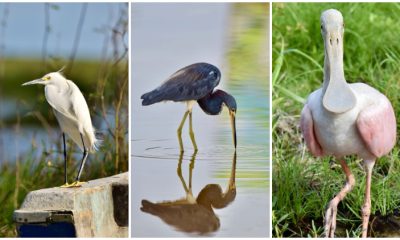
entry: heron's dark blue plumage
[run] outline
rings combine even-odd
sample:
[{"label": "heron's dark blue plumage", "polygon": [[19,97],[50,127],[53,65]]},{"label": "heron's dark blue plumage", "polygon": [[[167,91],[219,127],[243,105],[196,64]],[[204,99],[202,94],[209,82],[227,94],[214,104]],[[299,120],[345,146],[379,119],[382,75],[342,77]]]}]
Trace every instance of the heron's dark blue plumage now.
[{"label": "heron's dark blue plumage", "polygon": [[230,110],[236,111],[237,107],[235,99],[229,94],[221,90],[216,90],[215,92],[208,94],[204,97],[200,99],[197,101],[199,105],[205,113],[212,115],[218,115],[222,110],[223,104],[225,104],[228,108]]},{"label": "heron's dark blue plumage", "polygon": [[[214,91],[214,89],[219,83],[221,76],[221,74],[218,68],[208,63],[195,63],[179,70],[171,76],[159,87],[152,91],[142,95],[141,98],[144,106],[153,104],[162,101],[197,101],[204,112],[211,115],[216,115],[220,113],[224,104],[228,108],[231,120],[233,139],[235,150],[237,145],[236,132],[236,111],[237,107],[235,99],[229,94],[221,90]],[[190,135],[195,151],[197,151],[197,145],[195,141],[192,126],[192,104],[188,104],[187,110],[177,131],[181,152],[183,152],[183,145],[181,137],[182,128],[188,115],[190,123],[189,128]]]},{"label": "heron's dark blue plumage", "polygon": [[159,87],[152,91],[142,95],[141,97],[142,101],[142,105],[148,105],[163,101],[181,101],[198,100],[202,98],[213,91],[213,90],[219,83],[221,76],[221,74],[218,68],[208,63],[195,63],[179,70],[172,75]]}]

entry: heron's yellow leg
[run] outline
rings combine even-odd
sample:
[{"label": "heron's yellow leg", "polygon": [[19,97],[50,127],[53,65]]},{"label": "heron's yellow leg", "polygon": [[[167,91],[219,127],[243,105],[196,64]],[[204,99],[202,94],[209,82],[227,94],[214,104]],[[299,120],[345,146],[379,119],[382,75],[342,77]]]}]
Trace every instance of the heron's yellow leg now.
[{"label": "heron's yellow leg", "polygon": [[180,151],[182,152],[184,151],[182,139],[181,134],[182,136],[182,129],[185,122],[188,114],[189,114],[189,111],[186,111],[180,124],[177,130],[177,133],[180,147]]},{"label": "heron's yellow leg", "polygon": [[197,146],[195,139],[195,138],[192,125],[192,112],[190,112],[189,115],[189,133],[194,149],[196,153],[198,149]]},{"label": "heron's yellow leg", "polygon": [[182,168],[181,168],[183,157],[183,152],[181,152],[179,157],[177,170],[177,174],[179,178],[181,181],[183,187],[186,193],[190,192],[189,191],[189,190],[184,179],[182,175]]},{"label": "heron's yellow leg", "polygon": [[192,190],[192,178],[194,166],[197,153],[197,151],[194,151],[194,152],[191,158],[189,166],[189,189],[191,193]]}]

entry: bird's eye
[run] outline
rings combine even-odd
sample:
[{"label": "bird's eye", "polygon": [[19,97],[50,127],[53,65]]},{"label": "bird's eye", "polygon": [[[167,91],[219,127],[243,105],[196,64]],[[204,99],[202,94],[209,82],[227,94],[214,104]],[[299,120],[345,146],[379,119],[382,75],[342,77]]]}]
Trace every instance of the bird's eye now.
[{"label": "bird's eye", "polygon": [[323,25],[321,23],[321,30],[323,30]]},{"label": "bird's eye", "polygon": [[43,79],[47,80],[51,80],[51,76],[47,76]]},{"label": "bird's eye", "polygon": [[210,75],[211,75],[216,78],[218,77],[218,73],[214,71],[210,71],[209,74]]},{"label": "bird's eye", "polygon": [[343,29],[345,27],[345,23],[343,23]]}]

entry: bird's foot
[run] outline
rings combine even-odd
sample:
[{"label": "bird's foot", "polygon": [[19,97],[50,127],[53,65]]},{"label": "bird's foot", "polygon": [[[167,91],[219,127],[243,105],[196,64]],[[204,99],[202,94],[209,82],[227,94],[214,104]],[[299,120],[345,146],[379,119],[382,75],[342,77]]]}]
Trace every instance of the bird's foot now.
[{"label": "bird's foot", "polygon": [[80,187],[85,183],[87,182],[85,182],[76,181],[72,183],[71,186],[74,187]]},{"label": "bird's foot", "polygon": [[337,208],[338,202],[335,200],[337,199],[332,199],[327,208],[325,216],[325,227],[324,225],[325,233],[325,237],[328,237],[333,238],[334,236],[335,231],[336,227],[336,222]]},{"label": "bird's foot", "polygon": [[72,184],[70,184],[67,182],[59,187],[64,188],[69,188],[73,187]]}]

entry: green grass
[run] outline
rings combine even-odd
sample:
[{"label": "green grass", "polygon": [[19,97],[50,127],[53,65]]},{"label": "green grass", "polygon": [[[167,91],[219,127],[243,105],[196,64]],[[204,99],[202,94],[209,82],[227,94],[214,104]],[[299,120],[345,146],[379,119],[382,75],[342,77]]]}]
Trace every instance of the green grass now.
[{"label": "green grass", "polygon": [[[323,216],[326,205],[344,184],[345,176],[339,165],[335,164],[332,157],[314,158],[305,149],[298,126],[301,109],[308,95],[322,85],[323,47],[319,18],[322,11],[331,8],[336,8],[342,12],[345,23],[344,58],[345,74],[347,82],[364,82],[378,89],[390,99],[399,120],[400,114],[398,77],[400,73],[400,49],[398,44],[400,25],[396,24],[400,11],[400,5],[395,3],[273,3],[273,75],[272,79],[273,95],[273,130],[273,237],[314,237],[321,236],[323,232]],[[398,212],[400,204],[400,184],[399,148],[396,146],[390,155],[378,160],[373,172],[372,189],[372,212],[371,221],[377,215],[387,216]],[[347,161],[356,178],[356,185],[338,207],[338,236],[347,237],[359,236],[361,232],[360,215],[364,197],[365,177],[361,161],[352,155]],[[386,236],[382,229],[376,229],[372,226],[374,236]]]}]

